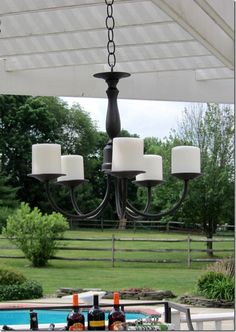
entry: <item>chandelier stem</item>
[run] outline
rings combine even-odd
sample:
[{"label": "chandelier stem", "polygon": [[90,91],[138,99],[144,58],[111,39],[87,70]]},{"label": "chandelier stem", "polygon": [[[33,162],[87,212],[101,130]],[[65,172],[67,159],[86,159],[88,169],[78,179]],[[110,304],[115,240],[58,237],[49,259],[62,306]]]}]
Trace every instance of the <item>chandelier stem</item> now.
[{"label": "chandelier stem", "polygon": [[127,207],[133,212],[139,215],[140,216],[148,218],[154,218],[159,220],[161,218],[168,215],[172,214],[177,210],[178,210],[181,205],[183,202],[187,194],[188,188],[188,184],[189,180],[184,180],[184,187],[182,192],[181,197],[179,200],[172,208],[168,209],[156,214],[149,213],[145,213],[140,211],[133,206],[132,205],[132,204],[127,201]]},{"label": "chandelier stem", "polygon": [[104,155],[102,169],[103,171],[107,172],[111,171],[112,157],[112,143],[113,139],[119,135],[121,127],[120,118],[117,100],[119,92],[117,88],[117,83],[118,85],[120,79],[125,78],[130,76],[130,73],[120,72],[104,72],[100,73],[94,74],[94,77],[104,79],[108,86],[106,93],[108,98],[108,102],[106,120],[106,131],[109,137],[109,140],[104,149]]}]

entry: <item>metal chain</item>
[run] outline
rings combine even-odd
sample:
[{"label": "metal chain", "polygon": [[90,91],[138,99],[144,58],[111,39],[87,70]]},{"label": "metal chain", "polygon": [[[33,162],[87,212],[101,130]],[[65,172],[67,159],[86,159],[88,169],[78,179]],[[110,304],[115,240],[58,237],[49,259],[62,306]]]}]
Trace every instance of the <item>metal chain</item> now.
[{"label": "metal chain", "polygon": [[108,53],[108,64],[110,67],[112,72],[116,64],[115,46],[114,37],[114,33],[115,21],[113,15],[113,6],[114,0],[105,0],[105,2],[107,6],[107,16],[105,21],[108,35],[107,49]]}]

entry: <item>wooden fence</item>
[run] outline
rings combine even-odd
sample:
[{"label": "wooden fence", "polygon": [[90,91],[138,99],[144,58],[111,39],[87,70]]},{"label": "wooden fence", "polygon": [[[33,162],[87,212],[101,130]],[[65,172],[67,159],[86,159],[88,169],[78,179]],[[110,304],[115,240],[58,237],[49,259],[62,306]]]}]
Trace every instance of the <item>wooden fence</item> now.
[{"label": "wooden fence", "polygon": [[[189,268],[193,262],[213,262],[219,260],[219,253],[227,253],[228,256],[233,254],[234,250],[234,238],[208,239],[198,239],[188,236],[183,239],[165,239],[143,238],[135,238],[117,237],[113,234],[112,237],[100,238],[101,237],[93,238],[70,238],[58,239],[58,243],[63,245],[57,245],[57,249],[61,251],[72,251],[95,252],[96,254],[99,252],[106,252],[105,257],[92,257],[88,255],[85,257],[69,257],[55,256],[51,259],[74,261],[104,261],[111,262],[113,268],[116,262],[137,263],[186,263]],[[218,248],[213,249],[214,254],[217,253],[218,258],[200,257],[196,258],[196,253],[202,254],[207,252],[207,248],[194,248],[194,243],[201,243],[206,244],[207,242],[218,243],[232,243],[232,247],[226,249]],[[3,258],[13,259],[24,258],[24,256],[6,254],[8,251],[17,249],[12,245],[1,245],[1,240],[7,240],[0,236],[0,259]],[[135,248],[124,248],[119,245],[121,242],[126,243],[133,243],[135,242],[153,244],[153,248],[143,248],[139,245]],[[168,247],[172,243],[177,243],[176,247],[181,243],[178,248],[163,248],[165,247],[157,248],[155,245],[159,243],[168,243]],[[158,256],[158,258],[140,258],[140,253],[144,253]],[[82,243],[84,242],[95,243],[101,242],[105,245],[87,246],[83,246]],[[67,242],[73,243],[74,241],[79,243],[81,246],[64,245]],[[174,259],[169,258],[173,252],[173,254],[179,253],[179,258],[176,259],[176,254]],[[135,257],[128,258],[128,253],[134,253]],[[166,255],[165,259],[160,259],[161,253]],[[125,257],[121,257],[123,252]],[[187,245],[183,245],[184,242]],[[1,252],[4,250],[5,253]]]}]

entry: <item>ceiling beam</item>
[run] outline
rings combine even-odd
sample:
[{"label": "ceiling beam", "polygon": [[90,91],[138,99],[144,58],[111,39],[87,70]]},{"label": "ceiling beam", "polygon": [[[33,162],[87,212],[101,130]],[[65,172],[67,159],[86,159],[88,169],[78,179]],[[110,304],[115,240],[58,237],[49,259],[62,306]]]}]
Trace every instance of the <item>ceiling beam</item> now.
[{"label": "ceiling beam", "polygon": [[[233,103],[234,99],[233,79],[229,79],[202,81],[197,81],[195,75],[195,71],[184,71],[152,73],[152,72],[144,74],[143,73],[131,75],[131,77],[123,80],[119,83],[120,98],[131,99],[178,101],[200,102]],[[0,73],[1,77],[0,84],[0,88],[1,94],[60,96],[83,97],[101,97],[106,98],[106,88],[103,81],[93,78],[94,70],[90,65],[79,68],[73,67],[51,68],[28,71],[6,72],[4,68],[4,61],[0,61]]]},{"label": "ceiling beam", "polygon": [[[212,55],[208,55],[164,57],[151,56],[146,54],[141,55],[137,54],[135,57],[132,52],[132,56],[126,55],[120,56],[119,62],[116,66],[116,71],[127,71],[132,73],[137,72],[152,72],[184,70],[192,70],[202,68],[215,68],[222,67],[222,63]],[[72,57],[67,54],[67,52],[62,53],[61,56],[54,55],[54,56],[49,55],[35,56],[25,56],[8,58],[5,62],[5,71],[14,71],[31,70],[45,68],[52,68],[77,66],[78,67],[86,65],[95,66],[95,71],[97,65],[107,67],[106,58],[102,49],[102,52],[95,52],[85,53],[79,52]]]},{"label": "ceiling beam", "polygon": [[218,25],[233,41],[234,37],[234,32],[231,28],[227,23],[206,0],[195,0],[195,1],[202,10],[210,17],[211,17],[214,22]]},{"label": "ceiling beam", "polygon": [[211,19],[198,5],[195,1],[191,0],[180,0],[176,1],[170,0],[153,0],[151,1],[160,8],[183,28],[187,31],[203,45],[213,54],[226,66],[231,69],[235,68],[234,67],[234,43],[232,39]]}]

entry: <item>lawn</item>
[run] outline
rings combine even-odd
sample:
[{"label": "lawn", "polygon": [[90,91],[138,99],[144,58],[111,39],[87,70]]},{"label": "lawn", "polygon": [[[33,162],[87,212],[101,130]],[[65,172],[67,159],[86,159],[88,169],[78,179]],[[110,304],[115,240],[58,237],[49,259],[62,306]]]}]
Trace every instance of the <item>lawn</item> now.
[{"label": "lawn", "polygon": [[[170,290],[177,295],[181,295],[185,293],[192,292],[195,286],[197,279],[206,268],[207,263],[193,263],[190,269],[187,266],[187,260],[186,251],[176,253],[170,252],[157,253],[137,252],[133,253],[124,251],[115,253],[116,257],[121,258],[143,258],[162,259],[166,258],[171,259],[181,259],[182,263],[142,263],[116,262],[114,267],[112,267],[111,261],[104,262],[92,261],[73,261],[51,260],[46,268],[33,268],[27,260],[23,259],[0,259],[0,265],[9,267],[22,272],[30,279],[36,280],[42,284],[45,295],[53,295],[59,287],[100,288],[106,290],[116,290],[134,287],[147,287],[165,290]],[[165,239],[186,239],[187,234],[161,233],[151,232],[115,231],[81,230],[67,232],[65,237],[74,238],[111,238],[114,233],[116,237],[128,238]],[[111,241],[99,241],[91,244],[87,241],[70,241],[65,243],[65,247],[93,247],[95,251],[61,250],[56,255],[70,258],[82,257],[96,258],[100,257],[111,258],[111,251],[98,251],[97,248],[111,248]],[[155,242],[132,242],[116,241],[116,249],[158,249],[162,248],[169,249],[186,249],[186,242],[171,243]],[[214,245],[214,248],[220,249],[224,248],[233,249],[234,242],[224,243],[219,242]],[[1,254],[23,255],[17,250],[7,250],[1,249]],[[205,244],[196,242],[192,244],[192,248],[205,248]],[[204,251],[200,253],[194,253],[194,257],[207,257]],[[7,240],[1,240],[0,247],[7,244]],[[194,236],[195,240],[203,237]],[[224,254],[217,252],[218,257]]]}]

